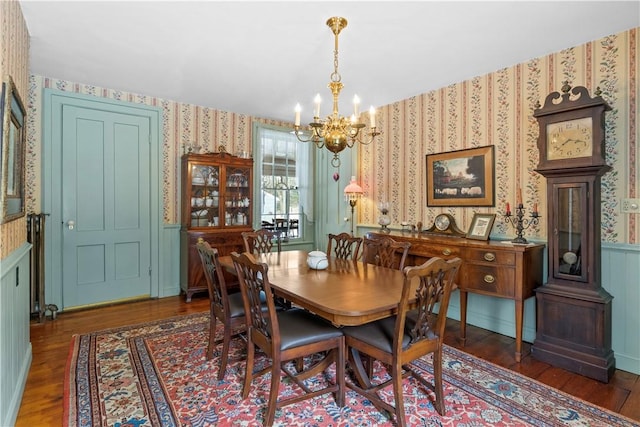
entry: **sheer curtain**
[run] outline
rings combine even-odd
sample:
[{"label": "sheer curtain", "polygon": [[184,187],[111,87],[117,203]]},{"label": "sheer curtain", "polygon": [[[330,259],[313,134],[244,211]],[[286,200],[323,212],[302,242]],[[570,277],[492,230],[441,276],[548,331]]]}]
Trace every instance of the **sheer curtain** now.
[{"label": "sheer curtain", "polygon": [[[314,210],[313,199],[313,171],[314,169],[312,159],[313,161],[311,147],[313,147],[313,143],[303,143],[298,141],[296,158],[297,164],[301,167],[296,167],[296,172],[300,193],[300,202],[302,211],[310,222],[313,222],[314,217],[313,214]],[[297,140],[294,135],[290,135],[294,138]]]}]

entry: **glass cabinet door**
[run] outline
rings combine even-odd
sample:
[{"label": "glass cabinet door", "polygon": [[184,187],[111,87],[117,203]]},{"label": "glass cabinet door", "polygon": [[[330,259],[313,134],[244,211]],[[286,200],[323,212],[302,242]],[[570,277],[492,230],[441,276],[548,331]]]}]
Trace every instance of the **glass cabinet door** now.
[{"label": "glass cabinet door", "polygon": [[584,260],[584,255],[581,250],[585,239],[586,213],[586,189],[581,185],[571,184],[573,185],[557,185],[556,190],[557,222],[555,230],[556,246],[557,250],[555,258],[557,277],[573,280],[581,280],[586,279]]},{"label": "glass cabinet door", "polygon": [[250,197],[250,175],[251,169],[246,167],[239,167],[227,166],[226,171],[225,184],[226,182],[224,205],[224,222],[225,226],[246,226],[252,224],[251,212],[252,210],[252,201]]},{"label": "glass cabinet door", "polygon": [[219,225],[219,211],[220,199],[219,194],[220,172],[220,168],[216,166],[195,163],[191,165],[190,177],[191,175],[191,227],[214,227]]}]

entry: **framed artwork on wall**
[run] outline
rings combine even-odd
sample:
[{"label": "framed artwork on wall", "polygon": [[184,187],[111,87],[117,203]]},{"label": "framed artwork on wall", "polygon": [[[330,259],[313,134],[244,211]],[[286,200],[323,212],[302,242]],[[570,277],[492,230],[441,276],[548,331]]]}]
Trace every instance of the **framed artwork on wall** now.
[{"label": "framed artwork on wall", "polygon": [[471,224],[467,233],[466,237],[469,239],[484,240],[488,240],[490,235],[495,218],[496,214],[480,213],[474,213]]},{"label": "framed artwork on wall", "polygon": [[426,155],[427,202],[427,206],[454,206],[458,207],[473,206],[494,206],[494,145],[488,146]]},{"label": "framed artwork on wall", "polygon": [[16,88],[11,77],[7,77],[2,84],[2,98],[0,102],[0,110],[2,114],[2,121],[0,125],[1,144],[0,151],[0,174],[1,178],[0,197],[0,223],[8,222],[21,217],[25,215],[24,191],[25,147],[25,126],[26,112]]}]

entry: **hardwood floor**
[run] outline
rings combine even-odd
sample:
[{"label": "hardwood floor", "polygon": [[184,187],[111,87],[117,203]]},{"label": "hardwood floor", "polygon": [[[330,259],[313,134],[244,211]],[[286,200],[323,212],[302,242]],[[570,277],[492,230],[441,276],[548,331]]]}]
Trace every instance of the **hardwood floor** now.
[{"label": "hardwood floor", "polygon": [[[63,410],[63,391],[65,367],[72,335],[185,314],[208,311],[208,298],[196,296],[191,303],[185,303],[183,297],[173,297],[136,302],[93,309],[59,314],[55,321],[49,320],[43,323],[31,322],[31,336],[33,359],[17,421],[16,426],[58,426],[62,424]],[[626,416],[640,422],[640,380],[638,375],[617,370],[609,383],[605,384],[540,362],[528,355],[522,358],[521,364],[514,360],[515,339],[468,325],[465,351],[479,357],[515,371],[577,397]],[[446,344],[458,348],[459,322],[450,319],[447,326]],[[530,345],[524,342],[524,353],[528,354]]]}]

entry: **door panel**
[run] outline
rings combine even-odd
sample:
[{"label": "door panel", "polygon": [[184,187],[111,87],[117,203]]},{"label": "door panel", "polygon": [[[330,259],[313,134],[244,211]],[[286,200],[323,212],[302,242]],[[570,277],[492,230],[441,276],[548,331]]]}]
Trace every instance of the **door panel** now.
[{"label": "door panel", "polygon": [[149,149],[149,118],[75,106],[64,105],[62,115],[62,212],[63,304],[66,308],[150,295],[151,283],[149,272],[151,263],[150,232]]}]

